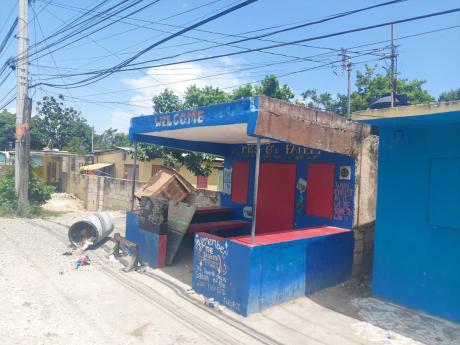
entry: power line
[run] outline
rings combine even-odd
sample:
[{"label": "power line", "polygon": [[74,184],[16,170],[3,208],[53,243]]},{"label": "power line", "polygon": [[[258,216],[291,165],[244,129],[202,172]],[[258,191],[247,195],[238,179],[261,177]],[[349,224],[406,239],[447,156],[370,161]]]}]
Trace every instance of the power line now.
[{"label": "power line", "polygon": [[[108,3],[111,0],[103,0],[93,7],[89,9],[84,10],[84,13],[79,16],[70,22],[66,24],[61,26],[48,36],[47,38],[54,38],[78,26],[82,26],[84,23],[89,24],[93,21],[97,19],[97,16],[92,16],[86,19],[82,20],[84,18],[95,10],[104,5]],[[117,4],[105,10],[106,13],[111,10],[123,4],[123,2],[118,2]],[[37,42],[30,47],[34,48],[40,44],[47,43],[45,39]],[[103,11],[99,14],[105,14]]]},{"label": "power line", "polygon": [[0,44],[0,54],[2,53],[4,49],[11,37],[13,33],[16,28],[18,23],[18,19],[16,18],[3,40]]},{"label": "power line", "polygon": [[[186,82],[191,82],[210,78],[220,76],[237,73],[245,72],[268,67],[271,67],[284,64],[289,64],[302,62],[311,61],[310,56],[306,56],[306,57],[280,61],[273,62],[261,64],[257,64],[254,66],[236,69],[203,76],[200,77],[181,80],[167,83],[161,83],[162,85],[167,86],[178,84]],[[92,96],[96,96],[130,91],[135,90],[146,89],[160,85],[158,84],[148,86],[133,88],[128,88],[120,90],[114,90],[106,92],[94,93],[93,92]],[[359,57],[364,55],[368,55],[368,51],[364,51],[359,54],[353,57]],[[332,62],[333,63],[337,62],[334,59]],[[318,62],[317,60],[312,62]],[[324,61],[320,62],[324,64]]]},{"label": "power line", "polygon": [[[437,12],[419,16],[377,24],[343,31],[297,40],[272,45],[258,48],[250,49],[246,51],[240,52],[236,52],[225,54],[217,55],[214,57],[205,57],[198,60],[195,61],[200,61],[227,56],[239,55],[245,53],[276,48],[294,44],[323,39],[348,34],[382,27],[397,24],[418,20],[424,19],[432,17],[437,16],[448,14],[460,11],[460,8],[455,8],[447,11]],[[130,66],[140,65],[146,63],[154,62],[158,60],[156,59],[131,64]]]},{"label": "power line", "polygon": [[[230,37],[248,39],[252,39],[242,35],[249,33],[264,31],[269,29],[287,26],[292,24],[296,24],[294,29],[306,26],[320,23],[352,14],[383,6],[399,3],[408,0],[398,0],[379,4],[360,9],[337,13],[317,19],[313,19],[299,22],[268,27],[237,34],[229,34],[196,28],[195,31],[217,35],[225,37]],[[177,28],[185,28],[182,26],[165,23],[161,23],[165,18],[155,21],[150,21],[142,19],[137,19],[131,18],[129,19],[148,23],[149,24],[157,24]],[[171,33],[171,31],[164,31],[148,27],[148,25],[138,25],[125,21],[121,22],[140,28],[145,28],[166,33]],[[205,40],[200,37],[196,37],[184,35],[182,37],[190,38],[200,42],[204,42],[218,43],[214,41]],[[72,6],[63,6],[65,5],[55,3],[54,5],[69,9],[79,9],[78,7]],[[265,41],[280,43],[273,40],[258,38],[251,38]],[[279,30],[280,32],[292,30],[288,28],[287,30]],[[132,29],[119,33],[120,34],[131,31]],[[330,48],[316,47],[312,48],[326,49]],[[194,43],[180,44],[183,45],[196,44]],[[114,37],[116,34],[108,37]],[[300,23],[304,23],[305,24],[297,25]],[[305,46],[310,48],[313,46]],[[227,45],[225,42],[223,45]]]},{"label": "power line", "polygon": [[[96,75],[93,77],[87,78],[80,81],[71,83],[66,86],[79,87],[89,85],[102,79],[101,76],[105,78],[107,76],[114,73],[122,71],[130,71],[148,68],[155,68],[175,65],[193,62],[204,61],[225,57],[234,56],[258,51],[271,49],[299,43],[323,39],[378,28],[394,24],[404,23],[452,13],[460,11],[460,8],[454,8],[454,9],[438,12],[431,13],[424,15],[397,20],[341,31],[287,42],[241,51],[215,55],[206,57],[184,60],[173,62],[147,66],[133,67],[126,68],[126,66],[135,66],[145,64],[150,62],[150,60],[137,63],[132,63],[128,65],[128,63],[118,65],[109,69],[101,70],[98,72],[91,72],[76,74],[65,75],[67,76],[73,76]],[[46,85],[54,87],[61,87],[64,85],[54,84],[49,84],[45,83],[42,85]],[[164,39],[153,45],[160,44],[166,40]],[[150,46],[140,53],[141,54],[150,48]]]},{"label": "power line", "polygon": [[[112,13],[108,13],[101,18],[98,22],[86,25],[86,27],[82,28],[77,26],[76,30],[68,34],[63,38],[48,45],[30,54],[30,56],[34,56],[45,50],[61,44],[67,40],[75,37],[76,33],[77,34],[81,35],[81,33],[95,26],[100,24],[105,21],[113,15]],[[88,33],[82,36],[80,36],[68,42],[59,48],[50,51],[51,53],[64,48],[70,45],[94,34],[116,23],[116,21],[107,24]],[[133,11],[123,16],[122,18],[126,18],[130,16],[140,12],[156,4],[162,0],[156,0]],[[125,11],[130,8],[135,6],[145,0],[137,0],[137,1],[115,12],[115,15]],[[41,57],[36,57],[35,60],[39,58]],[[120,2],[123,3],[124,1]]]},{"label": "power line", "polygon": [[[179,56],[199,51],[202,51],[223,46],[228,46],[243,49],[249,49],[244,47],[233,45],[236,43],[252,40],[269,41],[267,42],[281,43],[281,42],[263,38],[273,35],[313,25],[322,23],[339,18],[371,9],[403,2],[408,0],[396,0],[382,3],[367,7],[331,15],[323,18],[280,30],[274,32],[268,33],[254,37],[247,37],[239,35],[229,34],[224,34],[208,30],[196,29],[194,30],[216,34],[227,37],[236,37],[241,39],[226,43],[221,43],[206,39],[183,35],[183,37],[191,38],[200,42],[208,42],[216,44],[216,45],[190,51],[172,56],[157,59],[157,61],[164,59],[175,58]],[[286,57],[293,58],[294,56],[272,52],[258,51],[261,53],[274,55],[278,55]],[[182,26],[167,24],[162,24],[179,28],[183,28]],[[149,23],[161,24],[160,23],[164,18],[158,21]],[[331,48],[318,47],[318,48],[332,50]],[[170,31],[155,30],[170,33]],[[132,29],[128,30],[123,32],[123,33],[131,31]],[[109,37],[113,37],[116,35],[112,35]],[[311,46],[307,46],[305,47],[311,48]],[[145,25],[140,27],[147,27]],[[301,44],[296,45],[305,46]]]},{"label": "power line", "polygon": [[[329,69],[333,64],[337,64],[341,62],[341,60],[338,60],[331,62],[320,65],[293,71],[287,73],[281,74],[274,74],[278,78],[292,75],[306,72],[316,70]],[[135,104],[117,101],[104,101],[87,99],[79,97],[73,97],[83,103],[98,104],[111,104],[131,106],[151,109],[151,107],[144,106]],[[244,83],[230,86],[221,88],[222,90],[229,89],[233,89],[244,85],[260,83],[263,80],[261,79],[253,81]],[[368,59],[370,60],[359,61],[354,64],[358,65],[371,62],[380,61],[382,59]]]},{"label": "power line", "polygon": [[184,33],[194,29],[195,28],[203,25],[237,10],[255,2],[259,0],[246,0],[238,4],[209,17],[208,17],[173,34],[169,35],[169,36],[150,45],[133,56],[127,59],[121,63],[113,67],[109,70],[101,71],[98,76],[93,77],[87,79],[89,80],[94,79],[100,80],[105,78],[112,74],[115,71],[120,69],[132,62],[147,52],[159,45],[163,43],[181,35]]},{"label": "power line", "polygon": [[[36,13],[34,7],[32,6],[31,8],[35,15],[34,18],[33,23],[34,21],[34,29],[36,29],[36,27],[35,22],[38,26],[40,31],[43,38],[45,38],[45,36],[43,30]],[[59,74],[60,72],[55,59],[52,53],[49,54],[54,65]],[[80,112],[81,112],[80,108],[77,103],[75,103],[76,109]],[[66,89],[68,94],[72,97],[72,95],[71,91],[67,88]],[[64,78],[61,77],[62,82],[64,82]],[[36,36],[36,31],[35,34]]]}]

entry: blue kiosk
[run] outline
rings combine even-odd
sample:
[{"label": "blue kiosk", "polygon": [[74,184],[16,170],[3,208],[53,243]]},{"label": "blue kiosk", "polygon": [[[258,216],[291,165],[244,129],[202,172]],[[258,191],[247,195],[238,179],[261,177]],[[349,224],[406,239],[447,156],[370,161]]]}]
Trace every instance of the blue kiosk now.
[{"label": "blue kiosk", "polygon": [[372,295],[460,323],[460,114],[460,101],[451,102],[417,105],[364,111],[356,115],[356,119],[376,126],[380,133],[377,211],[372,289]]},{"label": "blue kiosk", "polygon": [[[352,143],[358,140],[365,126],[347,121],[337,116],[261,96],[223,104],[170,113],[136,117],[132,119],[129,136],[131,141],[161,145],[173,148],[209,153],[224,157],[223,187],[220,207],[202,209],[198,208],[188,231],[195,233],[192,284],[195,291],[216,300],[239,314],[246,315],[344,281],[350,276],[353,262],[354,238],[353,234],[355,195],[355,160]],[[128,227],[136,227],[135,213],[130,213]]]}]

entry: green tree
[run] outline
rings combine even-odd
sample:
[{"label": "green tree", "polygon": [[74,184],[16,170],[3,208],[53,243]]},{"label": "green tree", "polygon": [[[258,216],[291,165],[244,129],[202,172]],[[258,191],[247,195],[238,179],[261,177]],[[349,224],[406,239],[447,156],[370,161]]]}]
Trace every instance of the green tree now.
[{"label": "green tree", "polygon": [[28,190],[30,205],[29,207],[20,206],[18,202],[15,190],[15,178],[14,167],[12,166],[6,168],[4,172],[0,177],[0,214],[15,215],[28,217],[29,216],[35,216],[40,214],[41,209],[39,207],[51,198],[51,194],[54,192],[55,188],[46,184],[40,177],[38,177],[32,168],[30,170],[30,174]]},{"label": "green tree", "polygon": [[[390,78],[388,73],[382,74],[376,73],[376,66],[372,67],[365,65],[365,72],[357,71],[356,75],[355,90],[351,96],[351,111],[356,111],[368,109],[373,102],[385,94],[390,93]],[[333,96],[327,92],[318,94],[316,89],[309,89],[301,94],[303,98],[305,105],[314,108],[328,111],[332,111],[340,115],[345,115],[347,110],[347,99],[346,95],[340,94]],[[399,94],[407,94],[408,99],[411,104],[429,103],[435,99],[422,87],[427,82],[424,80],[410,80],[401,78],[397,80],[397,89]]]},{"label": "green tree", "polygon": [[256,96],[256,89],[250,84],[245,84],[247,85],[240,86],[240,87],[233,90],[232,95],[232,99],[235,100],[241,99],[244,98]]},{"label": "green tree", "polygon": [[103,133],[94,135],[94,150],[102,150],[111,149],[117,147],[127,147],[131,146],[126,133],[119,132],[117,129],[108,128]]},{"label": "green tree", "polygon": [[[53,148],[62,149],[66,147],[73,150],[77,149],[81,152],[89,152],[91,145],[91,139],[92,129],[78,111],[71,107],[64,106],[64,97],[60,94],[57,99],[52,96],[44,96],[41,102],[37,102],[37,115],[32,118],[31,125],[31,131],[32,135],[31,146],[34,148],[41,149],[51,143]],[[75,139],[79,141],[79,145],[75,145]]]},{"label": "green tree", "polygon": [[258,95],[264,95],[269,97],[283,100],[290,101],[295,95],[291,88],[286,84],[281,87],[279,81],[275,75],[267,75],[262,81],[260,86],[256,86],[256,91],[254,92]]},{"label": "green tree", "polygon": [[0,150],[11,149],[14,147],[15,139],[15,115],[5,110],[0,112]]},{"label": "green tree", "polygon": [[319,95],[316,89],[309,89],[302,93],[301,95],[305,102],[304,106],[305,105],[310,108],[324,110],[330,112],[336,113],[342,115],[346,115],[347,103],[347,97],[344,95],[338,94],[335,96],[327,92],[320,94]]},{"label": "green tree", "polygon": [[438,99],[439,102],[453,101],[460,100],[460,88],[456,89],[453,89],[449,91],[443,92],[440,95]]},{"label": "green tree", "polygon": [[206,86],[202,88],[192,85],[187,88],[183,104],[185,108],[190,108],[209,105],[214,104],[225,103],[231,101],[232,99],[230,95],[221,89],[210,86]]},{"label": "green tree", "polygon": [[[223,103],[251,96],[262,95],[289,101],[294,97],[294,93],[286,83],[282,87],[275,75],[270,75],[265,77],[259,86],[254,87],[250,84],[245,85],[235,89],[232,93],[228,93],[217,87],[209,86],[200,87],[193,85],[188,87],[183,101],[171,90],[167,89],[152,98],[155,113],[173,112],[178,110]],[[157,158],[161,158],[165,165],[178,169],[184,166],[196,175],[207,176],[211,174],[215,156],[201,153],[172,149],[156,145],[142,144],[138,146],[138,158],[142,161],[146,161]]]},{"label": "green tree", "polygon": [[158,95],[152,97],[153,107],[154,113],[166,113],[175,111],[181,109],[183,105],[180,99],[173,91],[166,87],[163,92]]},{"label": "green tree", "polygon": [[[137,156],[140,161],[148,161],[156,158],[160,158],[166,166],[172,167],[178,170],[184,166],[197,176],[209,176],[212,172],[214,157],[215,156],[194,152],[167,148],[159,145],[141,144],[138,147]],[[181,109],[210,104],[222,99],[222,91],[211,87],[206,87],[202,89],[195,86],[190,86],[187,91],[186,100],[184,104],[180,99],[173,91],[166,89],[159,94],[152,97],[153,107],[156,113],[169,112],[177,111]],[[229,97],[225,93],[225,97]]]}]

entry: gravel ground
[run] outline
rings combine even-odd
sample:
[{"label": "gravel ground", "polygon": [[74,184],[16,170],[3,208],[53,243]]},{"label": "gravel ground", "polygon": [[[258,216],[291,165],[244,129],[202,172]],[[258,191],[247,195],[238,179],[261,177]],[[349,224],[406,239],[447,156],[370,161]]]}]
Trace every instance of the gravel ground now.
[{"label": "gravel ground", "polygon": [[[367,297],[362,293],[354,296],[353,282],[271,308],[261,313],[244,318],[225,310],[218,311],[205,307],[200,296],[187,293],[187,285],[161,270],[148,270],[144,273],[123,273],[119,263],[110,261],[104,248],[86,252],[92,259],[91,265],[75,269],[76,255],[64,256],[62,252],[69,251],[66,225],[86,213],[79,212],[45,220],[0,219],[0,238],[2,245],[0,253],[0,344],[63,344],[67,345],[130,344],[274,344],[321,344],[340,345],[355,344],[402,345],[425,344],[429,345],[460,344],[460,325],[437,319],[403,308]],[[118,231],[124,233],[124,215],[117,212],[110,212]],[[361,287],[366,283],[356,282]]]}]

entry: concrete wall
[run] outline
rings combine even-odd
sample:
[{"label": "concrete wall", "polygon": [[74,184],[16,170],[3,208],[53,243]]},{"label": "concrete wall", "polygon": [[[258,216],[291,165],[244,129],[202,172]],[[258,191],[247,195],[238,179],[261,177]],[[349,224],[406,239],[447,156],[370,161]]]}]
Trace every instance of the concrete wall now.
[{"label": "concrete wall", "polygon": [[62,190],[65,192],[74,194],[78,198],[84,202],[85,206],[87,205],[88,197],[88,186],[89,182],[88,181],[91,176],[85,175],[80,175],[82,174],[71,172],[73,173],[61,173],[61,180]]},{"label": "concrete wall", "polygon": [[[62,180],[63,190],[68,193],[73,193],[84,202],[85,207],[90,211],[111,210],[131,210],[131,193],[132,183],[128,180],[86,175],[78,173],[72,172],[70,173],[62,173]],[[144,182],[136,182],[136,189],[141,187]]]},{"label": "concrete wall", "polygon": [[[130,180],[80,174],[80,173],[71,172],[61,174],[63,192],[72,193],[84,202],[85,207],[90,211],[111,210],[121,210],[125,211],[131,209],[131,203],[132,183]],[[212,206],[220,204],[220,193],[215,191],[198,189],[194,193],[189,195],[185,201],[200,206]],[[136,181],[136,190],[145,183],[141,181]]]},{"label": "concrete wall", "polygon": [[460,322],[460,179],[460,124],[441,125],[434,123],[419,125],[412,122],[407,125],[380,128],[379,167],[377,213],[374,263],[372,289],[374,295],[417,309]]},{"label": "concrete wall", "polygon": [[355,207],[353,227],[355,236],[355,248],[353,264],[353,274],[356,275],[362,274],[367,275],[371,273],[372,267],[374,247],[374,234],[376,215],[377,182],[378,168],[378,147],[379,141],[377,136],[368,136],[363,139],[356,161]]}]

